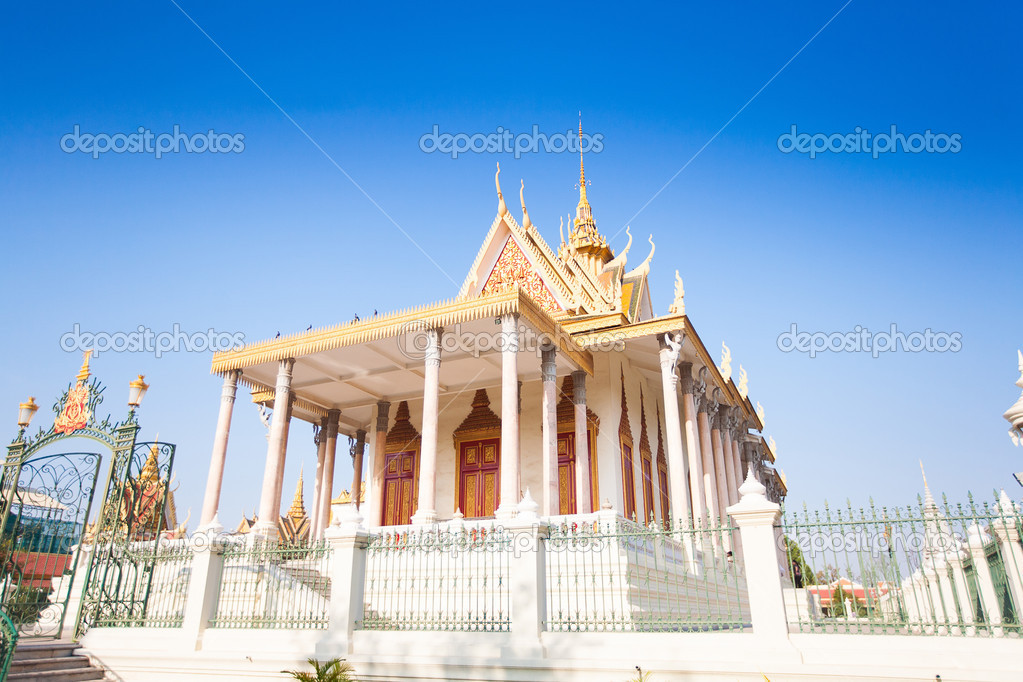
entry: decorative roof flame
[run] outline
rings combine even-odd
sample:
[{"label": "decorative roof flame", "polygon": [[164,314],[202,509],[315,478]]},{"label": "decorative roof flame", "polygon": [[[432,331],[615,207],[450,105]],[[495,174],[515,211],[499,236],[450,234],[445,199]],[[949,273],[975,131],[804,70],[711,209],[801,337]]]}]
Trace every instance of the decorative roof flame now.
[{"label": "decorative roof flame", "polygon": [[651,234],[649,237],[649,242],[651,246],[651,250],[646,259],[641,264],[625,275],[626,278],[638,276],[645,276],[649,274],[650,268],[650,262],[651,262],[656,248]]},{"label": "decorative roof flame", "polygon": [[532,225],[524,200],[524,180],[520,180],[520,201],[523,214],[523,229],[529,229]]},{"label": "decorative roof flame", "polygon": [[745,400],[748,394],[748,376],[742,365],[740,363],[739,372],[739,381],[737,389],[742,399]]},{"label": "decorative roof flame", "polygon": [[674,300],[669,309],[670,314],[685,314],[684,293],[684,288],[683,281],[678,270],[675,271],[675,281]]},{"label": "decorative roof flame", "polygon": [[499,180],[500,170],[500,166],[497,162],[497,169],[495,175],[495,181],[496,189],[499,201],[498,214],[501,216],[507,215],[508,211],[501,189]]},{"label": "decorative roof flame", "polygon": [[722,343],[722,349],[721,360],[719,368],[720,373],[724,381],[727,382],[731,377],[731,351],[723,341]]}]

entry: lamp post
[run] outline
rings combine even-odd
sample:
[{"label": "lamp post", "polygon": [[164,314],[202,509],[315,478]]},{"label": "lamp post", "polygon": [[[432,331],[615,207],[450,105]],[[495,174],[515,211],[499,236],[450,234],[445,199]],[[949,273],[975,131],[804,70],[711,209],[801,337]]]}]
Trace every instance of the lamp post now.
[{"label": "lamp post", "polygon": [[39,408],[35,401],[34,397],[30,396],[27,401],[19,404],[18,422],[19,430],[18,440],[22,440],[25,432]]},{"label": "lamp post", "polygon": [[129,394],[128,405],[130,409],[129,419],[134,419],[135,410],[139,407],[146,392],[150,386],[144,380],[144,375],[139,374],[137,378],[129,383]]}]

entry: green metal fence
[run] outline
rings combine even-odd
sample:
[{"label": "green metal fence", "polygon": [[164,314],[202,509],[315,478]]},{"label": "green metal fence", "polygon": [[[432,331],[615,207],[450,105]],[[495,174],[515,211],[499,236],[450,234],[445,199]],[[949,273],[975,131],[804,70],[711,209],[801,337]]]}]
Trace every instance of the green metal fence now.
[{"label": "green metal fence", "polygon": [[663,632],[700,631],[740,631],[750,623],[745,581],[737,559],[736,528],[705,522],[695,529],[692,523],[673,529],[651,524],[648,528],[620,518],[614,521],[568,522],[552,527],[546,544],[547,584],[547,629],[554,631],[630,631]]},{"label": "green metal fence", "polygon": [[172,628],[181,626],[188,592],[193,556],[192,549],[186,540],[164,541],[138,542],[124,547],[104,548],[118,554],[117,570],[111,570],[95,575],[94,579],[103,581],[101,588],[103,599],[90,627],[161,627]]},{"label": "green metal fence", "polygon": [[7,614],[0,612],[0,682],[2,682],[7,679],[9,670],[19,635],[16,627]]},{"label": "green metal fence", "polygon": [[367,548],[364,618],[359,625],[363,629],[388,630],[507,631],[510,625],[509,560],[512,544],[509,533],[492,525],[452,531],[440,528],[385,532],[374,537]]},{"label": "green metal fence", "polygon": [[788,620],[797,631],[842,633],[1020,637],[1020,606],[1023,593],[1023,547],[1020,543],[1021,518],[1018,508],[1003,495],[996,504],[977,504],[971,496],[966,504],[936,503],[930,495],[915,505],[895,508],[877,507],[833,509],[826,505],[821,512],[784,513],[782,529],[785,537],[783,555],[787,556],[786,604]]},{"label": "green metal fence", "polygon": [[224,564],[216,613],[210,623],[210,627],[235,628],[323,629],[328,626],[331,585],[331,548],[325,541],[308,544],[282,544],[259,542],[249,544],[231,543],[222,548]]}]

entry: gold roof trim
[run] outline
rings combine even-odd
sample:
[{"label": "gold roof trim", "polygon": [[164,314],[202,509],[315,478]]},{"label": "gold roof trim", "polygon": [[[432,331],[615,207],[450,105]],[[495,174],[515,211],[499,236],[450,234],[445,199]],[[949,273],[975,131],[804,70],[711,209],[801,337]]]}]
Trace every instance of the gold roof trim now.
[{"label": "gold roof trim", "polygon": [[449,300],[402,310],[397,312],[354,322],[349,322],[252,344],[241,349],[219,352],[214,355],[210,371],[215,374],[290,358],[296,358],[338,348],[356,345],[395,336],[409,329],[410,325],[421,325],[425,327],[442,327],[516,312],[536,327],[555,338],[561,351],[589,374],[593,374],[593,360],[589,352],[578,346],[562,328],[556,319],[541,309],[530,296],[516,287],[508,291],[466,300]]},{"label": "gold roof trim", "polygon": [[[254,380],[243,377],[238,380],[249,386],[251,390],[252,402],[257,404],[261,403],[266,404],[274,402],[276,394],[275,388]],[[328,410],[324,407],[300,397],[293,391],[294,398],[293,409],[295,409],[315,415],[321,419],[326,417]]]}]

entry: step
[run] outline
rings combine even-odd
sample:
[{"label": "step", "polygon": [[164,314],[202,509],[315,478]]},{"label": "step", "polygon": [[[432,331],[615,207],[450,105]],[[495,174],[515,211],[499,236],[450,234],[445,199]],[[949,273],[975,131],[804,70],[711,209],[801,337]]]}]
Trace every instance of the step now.
[{"label": "step", "polygon": [[30,659],[66,657],[72,655],[74,651],[81,647],[79,644],[71,642],[49,641],[51,642],[33,643],[18,643],[15,649],[13,660],[16,661]]},{"label": "step", "polygon": [[27,659],[12,661],[10,672],[15,673],[65,670],[86,668],[90,667],[90,662],[88,658],[84,656],[64,656],[55,658],[43,658]]},{"label": "step", "polygon": [[48,671],[17,673],[11,672],[7,678],[8,682],[75,682],[81,680],[105,680],[105,672],[94,668],[82,668],[84,669],[53,671]]}]

